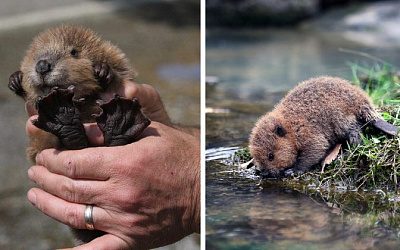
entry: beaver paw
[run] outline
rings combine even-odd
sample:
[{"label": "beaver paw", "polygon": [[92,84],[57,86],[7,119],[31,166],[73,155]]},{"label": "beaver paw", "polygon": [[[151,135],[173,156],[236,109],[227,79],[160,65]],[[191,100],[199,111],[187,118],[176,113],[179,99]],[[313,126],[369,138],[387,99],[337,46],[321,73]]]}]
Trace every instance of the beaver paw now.
[{"label": "beaver paw", "polygon": [[96,79],[99,83],[102,88],[105,89],[107,88],[113,79],[114,75],[112,70],[108,64],[104,63],[101,63],[93,65],[94,75]]},{"label": "beaver paw", "polygon": [[362,139],[359,131],[350,131],[348,134],[348,140],[349,144],[353,145],[357,145],[362,143]]},{"label": "beaver paw", "polygon": [[100,105],[102,112],[98,115],[94,115],[98,125],[104,135],[104,142],[106,146],[112,146],[125,145],[133,142],[151,122],[141,111],[141,107],[137,99],[132,100],[119,97],[117,94],[115,97],[107,103]]},{"label": "beaver paw", "polygon": [[9,82],[8,86],[10,90],[14,92],[15,94],[19,96],[24,97],[26,96],[26,93],[22,86],[22,79],[23,73],[20,71],[15,71],[9,78]]},{"label": "beaver paw", "polygon": [[305,171],[301,169],[290,168],[283,171],[283,176],[287,178],[288,178],[304,174],[305,172]]},{"label": "beaver paw", "polygon": [[79,149],[88,147],[88,142],[83,125],[80,119],[79,111],[75,106],[72,99],[74,94],[71,87],[65,90],[54,88],[47,96],[38,98],[36,105],[39,114],[38,119],[34,120],[33,123],[36,127],[51,133],[57,136],[65,149]]}]

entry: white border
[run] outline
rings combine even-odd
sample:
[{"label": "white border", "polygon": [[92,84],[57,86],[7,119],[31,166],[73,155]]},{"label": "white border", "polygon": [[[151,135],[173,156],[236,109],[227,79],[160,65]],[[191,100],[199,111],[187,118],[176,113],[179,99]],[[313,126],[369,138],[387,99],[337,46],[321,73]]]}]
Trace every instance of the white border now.
[{"label": "white border", "polygon": [[201,47],[200,51],[201,55],[200,59],[201,67],[200,86],[201,90],[200,107],[200,113],[201,117],[200,121],[201,141],[201,194],[201,232],[200,237],[201,239],[200,244],[201,250],[206,250],[206,222],[205,218],[206,214],[206,204],[205,200],[206,194],[206,184],[205,177],[206,173],[205,158],[205,138],[206,134],[205,109],[206,85],[205,81],[206,71],[206,45],[205,41],[206,33],[206,23],[205,25],[206,13],[205,9],[206,1],[204,0],[200,0],[201,7],[200,8],[201,13],[200,18],[201,18],[200,23],[201,23],[200,27]]}]

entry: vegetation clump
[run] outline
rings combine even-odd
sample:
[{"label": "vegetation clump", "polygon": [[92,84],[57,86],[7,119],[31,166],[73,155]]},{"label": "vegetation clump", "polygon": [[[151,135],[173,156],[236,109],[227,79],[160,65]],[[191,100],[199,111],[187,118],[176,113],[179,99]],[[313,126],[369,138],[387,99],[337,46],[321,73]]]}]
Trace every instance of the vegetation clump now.
[{"label": "vegetation clump", "polygon": [[[342,152],[336,160],[321,170],[306,174],[297,177],[300,181],[307,182],[318,188],[326,189],[359,190],[381,190],[385,192],[396,191],[399,186],[400,178],[400,135],[388,136],[368,128],[362,136],[363,143],[358,145],[344,145]],[[376,66],[372,69],[368,70],[364,68],[356,65],[352,67],[354,78],[353,82],[365,90],[378,108],[383,119],[397,126],[400,126],[400,80],[399,75],[395,73],[387,67],[382,67]]]}]

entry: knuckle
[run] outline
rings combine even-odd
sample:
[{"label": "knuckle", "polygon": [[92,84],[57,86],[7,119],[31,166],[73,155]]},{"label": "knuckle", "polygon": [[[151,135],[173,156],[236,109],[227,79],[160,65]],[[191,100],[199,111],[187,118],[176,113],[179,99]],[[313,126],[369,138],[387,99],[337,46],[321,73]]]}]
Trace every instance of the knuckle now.
[{"label": "knuckle", "polygon": [[75,193],[75,186],[73,182],[71,181],[66,181],[60,185],[61,193],[62,197],[65,197],[66,200],[73,202],[77,202],[76,197],[77,197]]},{"label": "knuckle", "polygon": [[150,150],[147,150],[147,148],[142,148],[137,150],[140,151],[135,158],[135,163],[132,165],[136,168],[140,168],[139,169],[145,166],[149,166],[149,164],[152,158],[152,155]]},{"label": "knuckle", "polygon": [[70,206],[66,206],[64,211],[65,221],[67,224],[68,225],[75,228],[80,228],[81,223],[80,222],[80,217],[78,216],[78,212],[74,208]]},{"label": "knuckle", "polygon": [[137,85],[131,82],[126,82],[124,86],[124,91],[123,89],[124,95],[125,97],[129,99],[136,98],[142,99],[139,89]]},{"label": "knuckle", "polygon": [[118,205],[124,209],[130,210],[135,208],[138,207],[139,200],[139,196],[137,192],[130,190],[125,190],[120,192],[115,196],[116,202]]},{"label": "knuckle", "polygon": [[44,188],[45,186],[44,179],[40,177],[42,176],[40,175],[38,175],[36,174],[35,182],[39,187]]},{"label": "knuckle", "polygon": [[72,159],[69,159],[67,158],[63,160],[63,165],[65,169],[65,171],[67,176],[72,178],[76,177],[76,165]]},{"label": "knuckle", "polygon": [[36,164],[40,165],[44,165],[44,166],[46,165],[45,160],[45,156],[47,152],[47,150],[43,150],[43,151],[37,154],[35,158],[35,160]]},{"label": "knuckle", "polygon": [[124,218],[124,223],[127,227],[128,229],[129,227],[130,231],[134,230],[138,225],[141,222],[138,219],[133,216],[129,216],[129,217]]}]

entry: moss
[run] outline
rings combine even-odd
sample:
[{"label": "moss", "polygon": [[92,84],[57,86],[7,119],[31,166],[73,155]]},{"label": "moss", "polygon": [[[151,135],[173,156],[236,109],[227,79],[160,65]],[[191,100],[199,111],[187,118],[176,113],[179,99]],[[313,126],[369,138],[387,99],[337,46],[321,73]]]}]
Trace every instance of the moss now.
[{"label": "moss", "polygon": [[234,155],[234,162],[240,163],[244,163],[250,160],[251,160],[252,157],[251,156],[250,151],[248,147],[246,147],[241,149],[240,149],[235,152]]}]

